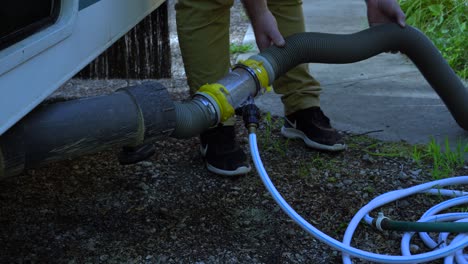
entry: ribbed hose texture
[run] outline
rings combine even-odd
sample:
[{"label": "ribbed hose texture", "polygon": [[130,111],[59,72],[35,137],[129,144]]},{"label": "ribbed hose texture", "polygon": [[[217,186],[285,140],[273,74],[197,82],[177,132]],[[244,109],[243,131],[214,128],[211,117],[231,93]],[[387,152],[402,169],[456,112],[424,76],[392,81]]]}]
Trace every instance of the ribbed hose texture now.
[{"label": "ribbed hose texture", "polygon": [[211,123],[210,115],[206,106],[196,100],[193,100],[189,102],[175,102],[176,120],[177,120],[175,129],[171,136],[175,138],[189,138],[200,134],[215,124]]},{"label": "ribbed hose texture", "polygon": [[364,60],[384,52],[398,51],[407,55],[418,68],[425,78],[442,99],[457,122],[463,129],[468,130],[468,90],[448,64],[434,45],[422,32],[410,26],[402,28],[395,24],[379,25],[354,34],[343,35],[320,33],[299,33],[286,38],[286,46],[281,48],[273,46],[259,54],[270,62],[275,74],[274,79],[276,79],[294,67],[302,63],[318,63],[339,64],[352,63]]}]

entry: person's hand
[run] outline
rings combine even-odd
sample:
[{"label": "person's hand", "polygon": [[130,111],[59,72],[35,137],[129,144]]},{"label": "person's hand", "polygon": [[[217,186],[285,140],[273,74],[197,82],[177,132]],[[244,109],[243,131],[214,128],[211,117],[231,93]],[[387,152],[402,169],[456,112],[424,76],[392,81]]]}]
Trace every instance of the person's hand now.
[{"label": "person's hand", "polygon": [[387,23],[396,23],[402,27],[405,27],[406,23],[405,24],[406,17],[404,13],[399,5],[396,0],[366,0],[367,8],[367,14],[370,27],[371,26]]},{"label": "person's hand", "polygon": [[273,15],[269,10],[264,10],[264,12],[258,13],[251,17],[251,21],[255,36],[257,45],[261,52],[264,48],[267,48],[273,44],[276,46],[281,47],[285,45],[285,41],[283,37],[279,31],[276,20]]}]

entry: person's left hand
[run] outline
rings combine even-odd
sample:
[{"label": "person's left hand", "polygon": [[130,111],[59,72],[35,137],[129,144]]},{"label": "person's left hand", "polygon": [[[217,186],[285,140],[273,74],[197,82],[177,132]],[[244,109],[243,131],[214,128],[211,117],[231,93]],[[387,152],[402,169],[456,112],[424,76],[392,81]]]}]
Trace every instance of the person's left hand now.
[{"label": "person's left hand", "polygon": [[370,26],[374,26],[379,24],[390,23],[396,23],[402,27],[406,26],[405,19],[406,21],[406,16],[399,5],[396,0],[366,0],[367,8],[368,21]]}]

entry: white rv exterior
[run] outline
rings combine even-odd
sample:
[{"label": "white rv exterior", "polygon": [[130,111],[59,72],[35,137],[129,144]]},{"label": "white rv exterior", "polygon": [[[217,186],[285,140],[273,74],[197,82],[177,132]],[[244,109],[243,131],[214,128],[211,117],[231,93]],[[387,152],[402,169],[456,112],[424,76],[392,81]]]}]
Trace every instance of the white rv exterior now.
[{"label": "white rv exterior", "polygon": [[[0,50],[0,135],[6,131],[27,114],[58,88],[78,72],[144,18],[162,4],[165,0],[60,0],[60,12],[55,23],[12,45]],[[0,21],[5,24],[9,21]]]}]

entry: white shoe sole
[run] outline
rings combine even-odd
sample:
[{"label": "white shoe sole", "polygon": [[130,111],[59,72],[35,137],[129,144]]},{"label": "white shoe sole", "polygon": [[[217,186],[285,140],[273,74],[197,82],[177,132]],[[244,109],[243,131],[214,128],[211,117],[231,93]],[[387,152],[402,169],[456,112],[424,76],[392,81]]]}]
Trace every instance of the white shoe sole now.
[{"label": "white shoe sole", "polygon": [[219,169],[207,163],[206,164],[207,170],[211,172],[219,175],[228,176],[232,176],[243,175],[248,173],[251,171],[251,167],[250,166],[246,167],[244,166],[240,167],[233,171],[228,171]]},{"label": "white shoe sole", "polygon": [[311,140],[301,131],[293,128],[287,128],[283,126],[281,130],[281,134],[285,137],[291,139],[302,139],[307,146],[311,148],[322,150],[333,151],[340,151],[346,149],[346,145],[344,144],[325,145]]}]

